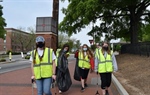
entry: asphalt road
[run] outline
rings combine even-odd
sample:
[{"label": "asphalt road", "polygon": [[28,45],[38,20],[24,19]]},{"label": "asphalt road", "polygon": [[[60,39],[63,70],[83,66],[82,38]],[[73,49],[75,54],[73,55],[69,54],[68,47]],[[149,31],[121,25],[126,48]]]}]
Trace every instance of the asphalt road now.
[{"label": "asphalt road", "polygon": [[[32,66],[29,64],[31,64],[29,60],[22,59],[21,55],[13,55],[12,58],[12,62],[9,61],[9,58],[6,58],[7,62],[2,64],[1,62],[0,65],[0,74],[12,71],[25,68]],[[74,55],[72,54],[71,53],[68,59],[69,61],[74,60]]]},{"label": "asphalt road", "polygon": [[21,60],[19,61],[20,60],[12,62],[1,64],[0,65],[0,74],[12,71],[25,68],[32,66],[30,64],[30,61],[28,60]]}]

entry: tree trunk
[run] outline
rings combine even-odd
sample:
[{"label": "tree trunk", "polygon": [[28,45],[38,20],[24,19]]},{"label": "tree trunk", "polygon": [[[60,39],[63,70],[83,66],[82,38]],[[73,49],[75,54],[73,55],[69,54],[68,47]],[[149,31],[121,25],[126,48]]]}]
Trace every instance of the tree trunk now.
[{"label": "tree trunk", "polygon": [[58,25],[59,19],[58,21],[59,11],[59,0],[53,0],[53,17],[56,22],[56,29],[57,37],[56,46],[58,49]]},{"label": "tree trunk", "polygon": [[138,33],[139,23],[139,19],[135,13],[135,9],[133,8],[131,8],[130,11],[130,29],[129,29],[131,36],[131,40],[130,38],[131,44],[134,44],[138,42]]}]

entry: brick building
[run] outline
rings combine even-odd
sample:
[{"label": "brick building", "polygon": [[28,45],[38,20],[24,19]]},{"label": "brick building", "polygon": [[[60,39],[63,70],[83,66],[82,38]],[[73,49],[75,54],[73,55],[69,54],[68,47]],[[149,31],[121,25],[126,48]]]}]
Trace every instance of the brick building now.
[{"label": "brick building", "polygon": [[5,37],[5,39],[1,39],[0,37],[0,50],[1,54],[6,52],[10,50],[13,52],[22,52],[20,51],[26,52],[32,50],[34,46],[35,38],[35,34],[31,34],[27,32],[12,28],[5,28],[6,32]]}]

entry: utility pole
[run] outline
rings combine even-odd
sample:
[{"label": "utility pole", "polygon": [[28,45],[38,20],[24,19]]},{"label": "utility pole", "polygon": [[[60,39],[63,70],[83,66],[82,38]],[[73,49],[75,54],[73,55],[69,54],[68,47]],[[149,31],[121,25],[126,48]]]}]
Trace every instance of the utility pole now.
[{"label": "utility pole", "polygon": [[58,20],[59,16],[59,0],[53,0],[53,15],[52,13],[53,18],[56,22],[56,31],[57,35],[56,44],[57,49],[58,47],[58,28],[59,18]]}]

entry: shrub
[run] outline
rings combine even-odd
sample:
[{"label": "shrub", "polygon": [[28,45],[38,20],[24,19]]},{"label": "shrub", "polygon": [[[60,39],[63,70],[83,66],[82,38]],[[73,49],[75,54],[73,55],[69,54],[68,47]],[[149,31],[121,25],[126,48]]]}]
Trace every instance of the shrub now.
[{"label": "shrub", "polygon": [[118,43],[115,47],[115,51],[120,51],[121,49],[121,45],[119,44]]},{"label": "shrub", "polygon": [[0,58],[0,62],[5,62],[7,60],[3,58],[1,60]]}]

